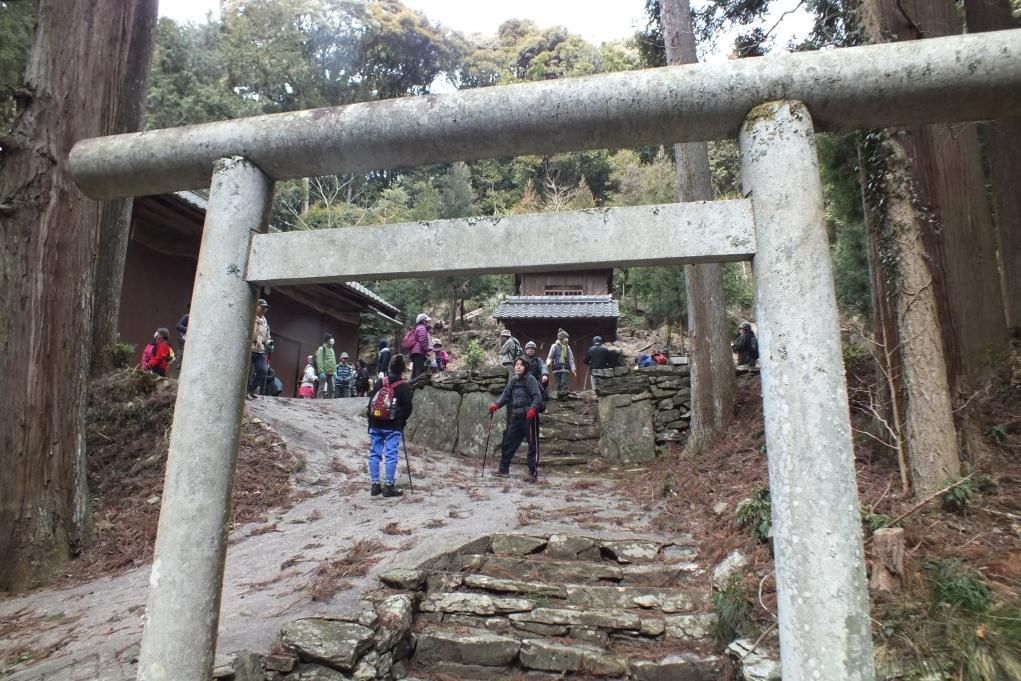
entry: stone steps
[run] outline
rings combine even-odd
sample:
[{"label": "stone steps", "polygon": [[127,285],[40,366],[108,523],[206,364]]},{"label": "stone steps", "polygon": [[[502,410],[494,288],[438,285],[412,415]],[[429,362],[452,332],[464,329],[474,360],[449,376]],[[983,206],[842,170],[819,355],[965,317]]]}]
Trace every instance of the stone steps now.
[{"label": "stone steps", "polygon": [[601,433],[598,417],[598,407],[591,393],[572,393],[560,400],[552,399],[547,402],[546,410],[540,417],[539,443],[543,465],[553,467],[564,467],[582,465],[599,456],[599,440]]},{"label": "stone steps", "polygon": [[697,553],[686,541],[659,542],[642,539],[616,540],[559,534],[544,536],[504,534],[480,539],[426,562],[419,570],[395,570],[380,576],[386,586],[413,589],[415,597],[414,633],[416,646],[410,661],[410,673],[464,679],[500,679],[609,678],[641,681],[722,679],[724,660],[708,652],[715,622],[707,592],[682,585],[703,571],[691,560]]}]

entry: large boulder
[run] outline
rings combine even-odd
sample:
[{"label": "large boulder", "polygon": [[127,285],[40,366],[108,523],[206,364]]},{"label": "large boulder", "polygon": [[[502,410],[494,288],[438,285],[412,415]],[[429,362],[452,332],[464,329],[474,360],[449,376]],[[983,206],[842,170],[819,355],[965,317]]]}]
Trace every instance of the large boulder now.
[{"label": "large boulder", "polygon": [[406,437],[411,442],[441,451],[454,451],[457,440],[457,420],[461,397],[459,393],[449,390],[442,390],[427,386],[414,393],[414,408],[405,430]]},{"label": "large boulder", "polygon": [[[473,392],[462,396],[457,417],[457,441],[454,451],[459,454],[482,459],[490,421],[487,406],[496,399],[487,392]],[[492,421],[492,431],[489,435],[489,446],[490,458],[499,448],[506,425],[505,413],[501,411],[495,415]]]},{"label": "large boulder", "polygon": [[349,672],[354,670],[360,656],[372,647],[374,635],[372,630],[357,624],[317,618],[308,618],[287,623],[281,628],[280,637],[285,648],[295,651],[301,659],[311,662],[324,664],[339,670]]},{"label": "large boulder", "polygon": [[348,681],[349,677],[331,668],[316,664],[303,664],[293,673],[287,676],[288,681]]},{"label": "large boulder", "polygon": [[375,641],[375,649],[379,652],[386,652],[392,650],[401,639],[410,631],[412,623],[413,603],[412,597],[407,594],[398,594],[386,598],[377,605],[378,624],[376,628]]},{"label": "large boulder", "polygon": [[651,461],[655,456],[655,434],[653,424],[653,406],[650,400],[633,401],[630,395],[607,395],[599,400],[599,416],[602,432],[599,443],[600,455],[610,463],[629,464]]}]

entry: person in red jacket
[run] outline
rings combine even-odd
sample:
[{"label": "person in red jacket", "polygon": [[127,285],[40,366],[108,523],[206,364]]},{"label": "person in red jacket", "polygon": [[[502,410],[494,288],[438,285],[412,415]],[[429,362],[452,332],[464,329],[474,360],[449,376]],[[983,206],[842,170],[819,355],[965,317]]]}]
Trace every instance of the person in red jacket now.
[{"label": "person in red jacket", "polygon": [[147,356],[144,368],[161,376],[166,376],[167,370],[171,361],[173,361],[173,352],[169,344],[169,332],[167,328],[160,327],[156,332],[153,340],[151,344],[151,352],[147,352]]}]

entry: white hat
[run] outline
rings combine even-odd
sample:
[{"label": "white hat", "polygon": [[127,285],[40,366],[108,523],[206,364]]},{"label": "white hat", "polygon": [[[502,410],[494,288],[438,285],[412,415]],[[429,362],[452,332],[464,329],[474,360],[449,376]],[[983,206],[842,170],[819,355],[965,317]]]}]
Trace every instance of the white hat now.
[{"label": "white hat", "polygon": [[428,315],[424,313],[420,313],[417,317],[416,320],[416,324],[421,323],[425,321],[431,321],[431,319]]},{"label": "white hat", "polygon": [[342,352],[340,356],[342,359],[349,358],[349,354],[346,352]]},{"label": "white hat", "polygon": [[505,329],[501,331],[500,336],[503,337],[509,337],[513,334],[507,329]]}]

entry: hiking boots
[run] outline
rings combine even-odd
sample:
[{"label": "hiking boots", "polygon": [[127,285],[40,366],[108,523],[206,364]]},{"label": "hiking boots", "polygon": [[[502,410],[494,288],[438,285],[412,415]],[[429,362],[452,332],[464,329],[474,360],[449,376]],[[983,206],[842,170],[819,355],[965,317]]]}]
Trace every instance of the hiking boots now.
[{"label": "hiking boots", "polygon": [[503,471],[499,470],[491,474],[495,477],[507,478],[510,475],[509,471]]},{"label": "hiking boots", "polygon": [[377,496],[383,493],[383,489],[380,483],[374,482],[371,486],[370,492],[371,496]]},{"label": "hiking boots", "polygon": [[402,490],[395,485],[391,483],[392,484],[387,484],[383,487],[382,492],[382,497],[398,497],[403,495]]}]

